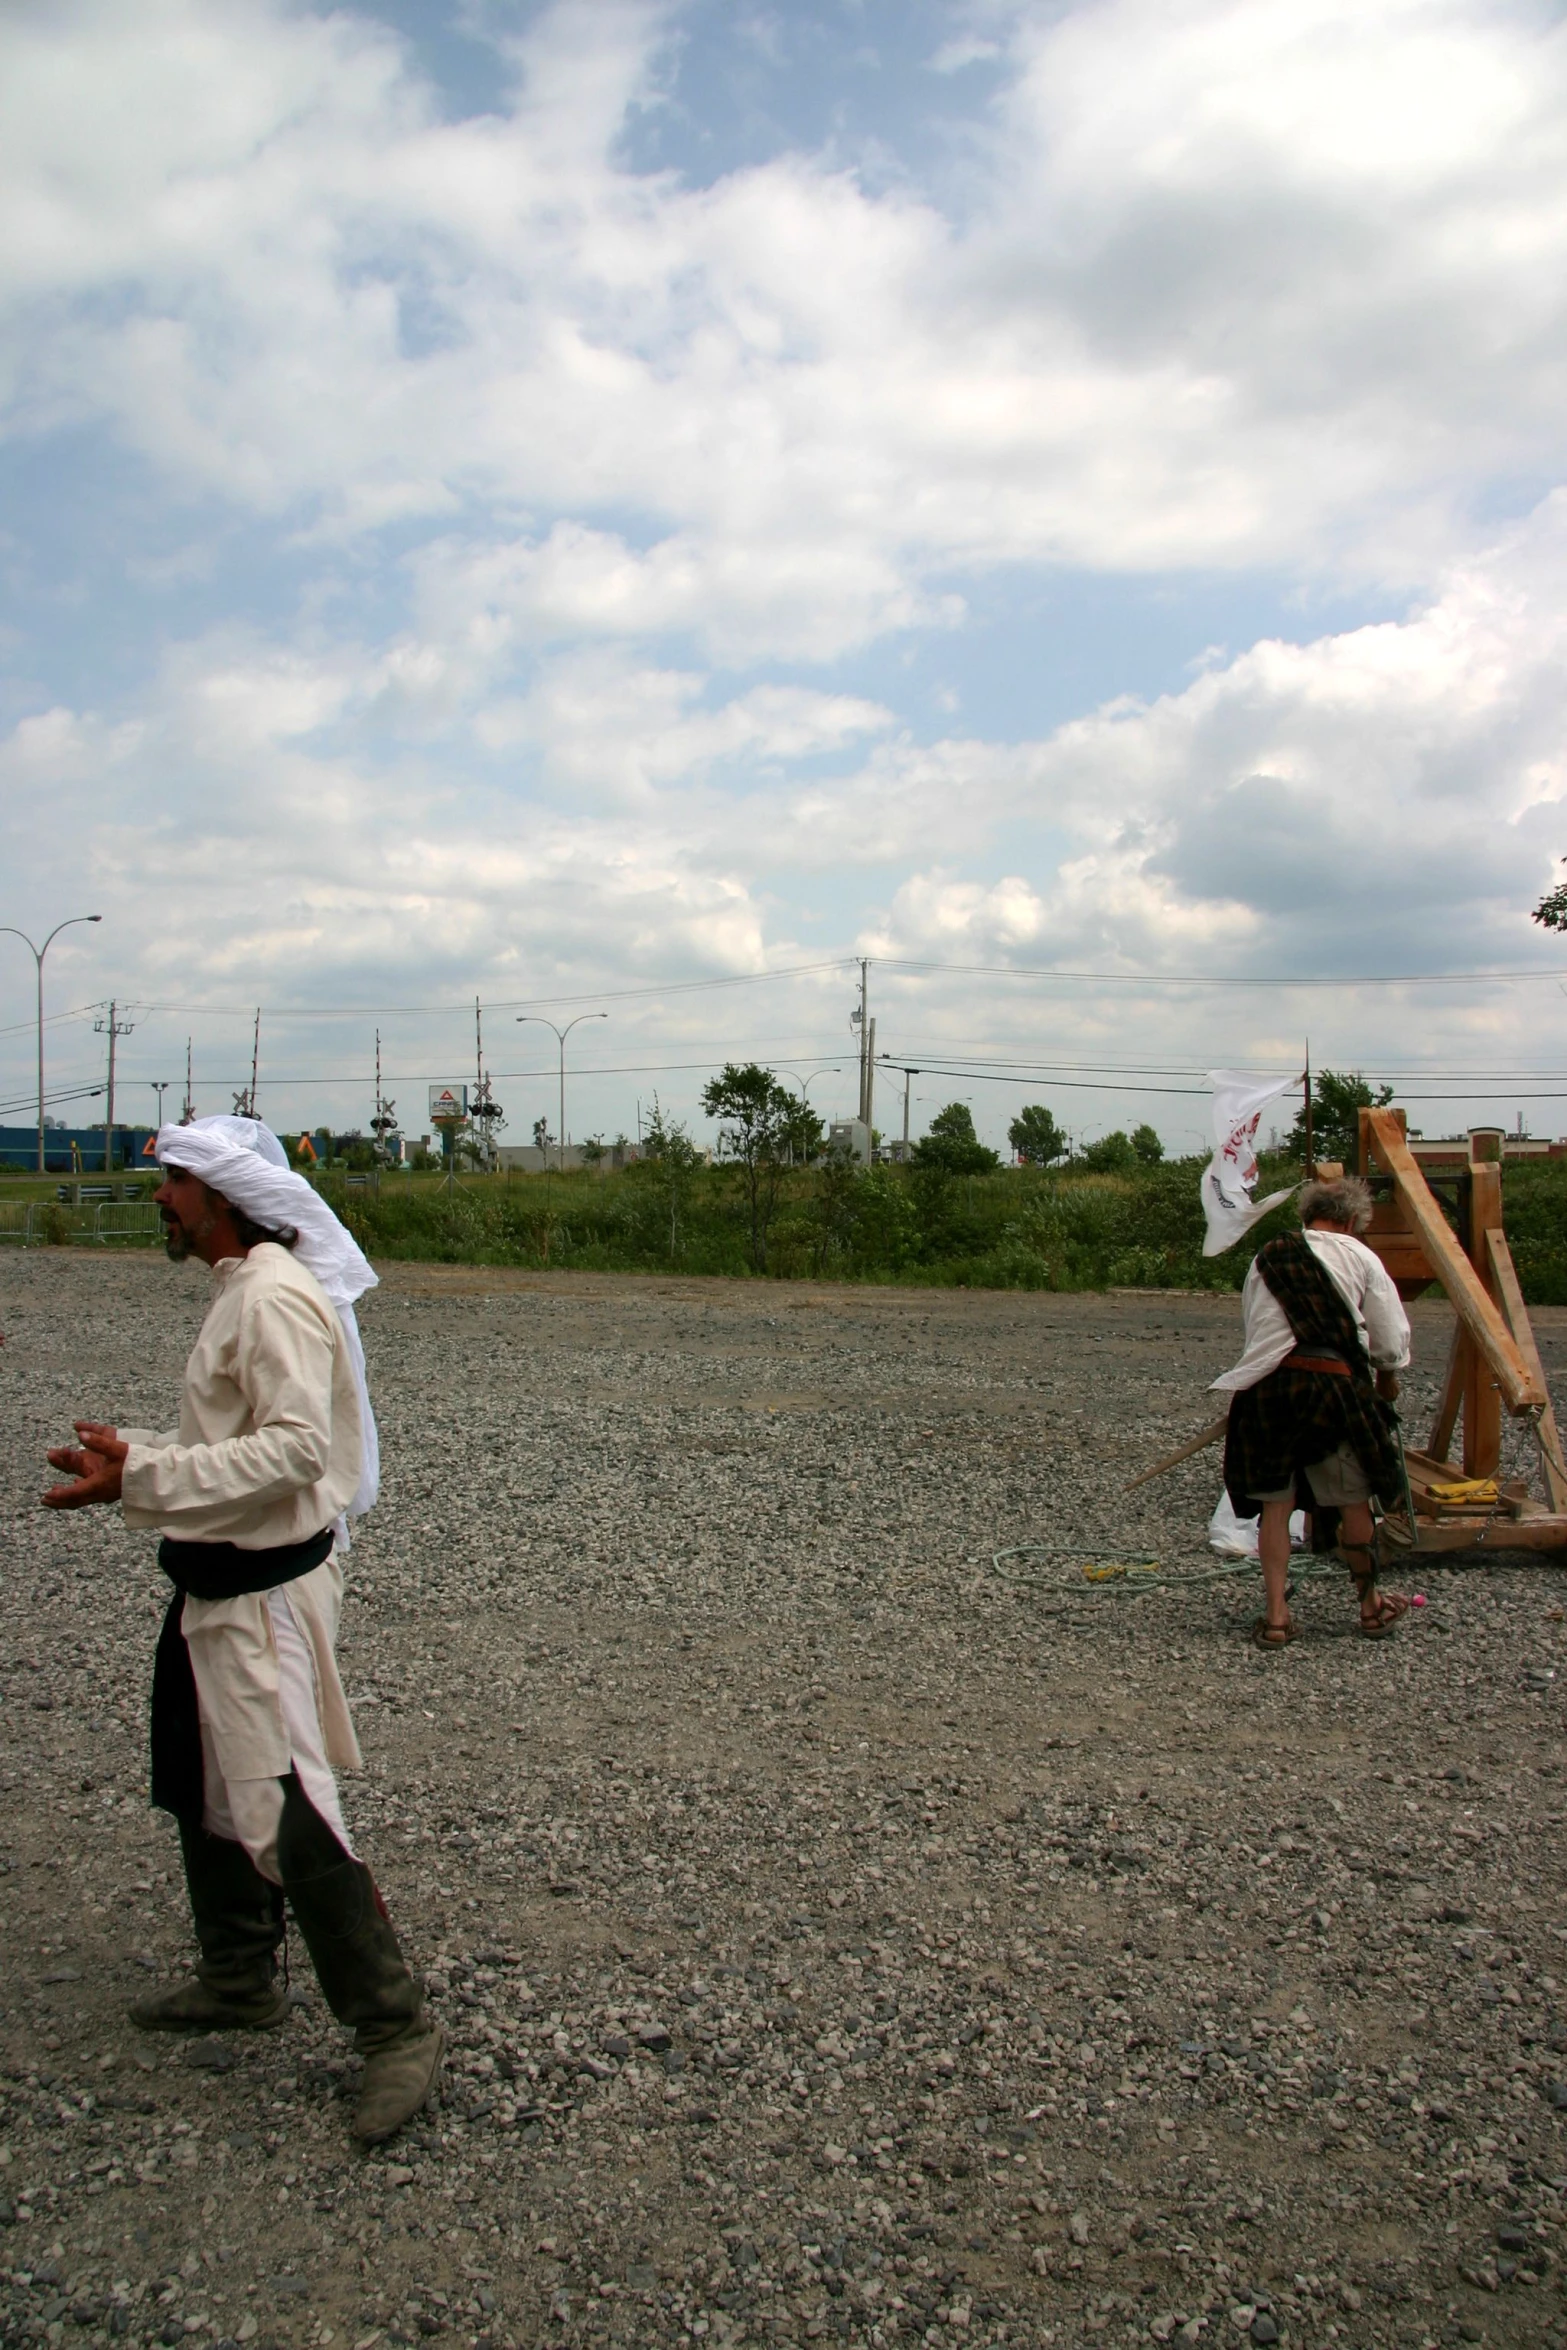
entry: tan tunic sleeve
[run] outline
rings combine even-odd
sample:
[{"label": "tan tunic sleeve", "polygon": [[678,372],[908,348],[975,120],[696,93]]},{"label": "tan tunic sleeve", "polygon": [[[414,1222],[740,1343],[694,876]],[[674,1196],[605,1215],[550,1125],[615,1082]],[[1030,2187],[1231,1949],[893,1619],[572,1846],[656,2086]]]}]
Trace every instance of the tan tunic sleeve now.
[{"label": "tan tunic sleeve", "polygon": [[184,1539],[225,1538],[234,1529],[236,1509],[258,1509],[321,1483],[331,1454],[333,1366],[338,1339],[331,1307],[298,1288],[270,1288],[243,1308],[236,1338],[232,1377],[250,1407],[253,1430],[207,1443],[133,1442],[123,1470],[122,1493],[132,1520],[164,1526]]}]

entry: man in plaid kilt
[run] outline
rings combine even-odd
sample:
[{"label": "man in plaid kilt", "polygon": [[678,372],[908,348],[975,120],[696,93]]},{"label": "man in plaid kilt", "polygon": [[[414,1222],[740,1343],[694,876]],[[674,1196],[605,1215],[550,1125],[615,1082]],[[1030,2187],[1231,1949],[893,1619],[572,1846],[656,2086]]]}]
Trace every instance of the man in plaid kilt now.
[{"label": "man in plaid kilt", "polygon": [[1384,1638],[1408,1608],[1407,1600],[1376,1587],[1371,1499],[1390,1510],[1403,1504],[1402,1474],[1390,1411],[1409,1357],[1409,1324],[1394,1284],[1377,1256],[1358,1236],[1370,1226],[1369,1186],[1355,1177],[1305,1185],[1299,1200],[1302,1231],[1282,1234],[1259,1249],[1242,1291],[1245,1345],[1241,1361],[1213,1385],[1231,1396],[1225,1452],[1225,1484],[1238,1516],[1261,1516],[1259,1544],[1267,1607],[1253,1628],[1259,1645],[1284,1646],[1297,1635],[1286,1597],[1292,1509],[1311,1511],[1314,1549],[1342,1548],[1359,1593],[1361,1633]]}]

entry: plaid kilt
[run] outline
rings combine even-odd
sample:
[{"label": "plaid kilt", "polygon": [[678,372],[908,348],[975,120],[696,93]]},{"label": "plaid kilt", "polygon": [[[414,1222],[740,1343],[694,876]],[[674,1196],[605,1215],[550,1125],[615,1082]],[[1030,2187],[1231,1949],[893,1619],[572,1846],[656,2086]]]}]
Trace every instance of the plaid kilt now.
[{"label": "plaid kilt", "polygon": [[[1258,1494],[1294,1485],[1304,1504],[1310,1497],[1299,1474],[1347,1443],[1358,1459],[1375,1496],[1389,1512],[1404,1507],[1404,1489],[1392,1407],[1374,1394],[1371,1366],[1349,1308],[1300,1232],[1279,1235],[1257,1252],[1256,1269],[1283,1308],[1301,1351],[1337,1354],[1349,1364],[1350,1377],[1281,1366],[1252,1387],[1232,1396],[1225,1443],[1224,1482],[1236,1514],[1247,1518],[1259,1514]],[[1339,1512],[1312,1503],[1314,1549],[1329,1549],[1336,1538]]]},{"label": "plaid kilt", "polygon": [[1327,1373],[1280,1367],[1252,1387],[1232,1396],[1225,1441],[1224,1482],[1238,1516],[1256,1516],[1262,1506],[1256,1495],[1295,1485],[1304,1506],[1314,1507],[1299,1474],[1347,1443],[1356,1455],[1378,1500],[1390,1512],[1403,1507],[1403,1483],[1390,1408],[1357,1381]]}]

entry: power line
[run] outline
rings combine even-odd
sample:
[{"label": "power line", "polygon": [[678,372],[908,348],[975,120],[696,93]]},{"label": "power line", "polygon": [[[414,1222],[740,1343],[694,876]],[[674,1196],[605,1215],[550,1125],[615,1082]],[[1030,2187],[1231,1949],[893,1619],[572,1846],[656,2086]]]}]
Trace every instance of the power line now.
[{"label": "power line", "polygon": [[995,977],[1021,977],[1147,987],[1184,986],[1262,989],[1321,989],[1396,986],[1435,986],[1535,980],[1561,981],[1563,972],[1542,968],[1441,973],[1350,975],[1323,977],[1280,977],[1151,971],[1140,973],[1089,970],[1063,967],[994,966],[880,957],[872,959],[878,969],[919,973],[935,972]]},{"label": "power line", "polygon": [[[1102,970],[1076,967],[978,964],[902,957],[864,957],[875,969],[912,976],[943,975],[1022,979],[1135,988],[1191,987],[1285,991],[1559,982],[1565,974],[1553,968],[1527,967],[1445,972],[1312,975],[1220,974],[1199,972]],[[852,969],[861,958],[844,953],[818,962],[769,970],[489,1001],[484,1008],[497,1012],[589,1002],[620,1002],[760,986]],[[262,1005],[267,1019],[321,1020],[467,1016],[472,999],[450,1004]],[[255,1005],[192,1004],[165,999],[135,999],[134,1009],[196,1017],[254,1017]],[[97,1004],[52,1016],[53,1021],[71,1020],[102,1008]],[[19,1032],[19,1028],[0,1028],[0,1035]]]},{"label": "power line", "polygon": [[[581,1002],[611,1002],[762,985],[846,968],[854,958],[842,956],[821,962],[754,973],[722,975],[695,980],[666,982],[619,989],[597,988],[566,994],[485,1001],[482,1008],[494,1012],[514,1011],[536,1005],[568,1005]],[[261,1005],[267,1019],[321,1019],[470,1015],[473,998],[454,1004],[314,1006]],[[216,1006],[136,999],[138,1010],[178,1013],[184,1016],[252,1017],[256,1006]]]},{"label": "power line", "polygon": [[[106,1089],[102,1084],[89,1087],[78,1087],[46,1096],[45,1107],[78,1100],[97,1098],[103,1095]],[[21,1099],[7,1103],[0,1103],[0,1117],[24,1110],[36,1111],[37,1101],[36,1092]]]}]

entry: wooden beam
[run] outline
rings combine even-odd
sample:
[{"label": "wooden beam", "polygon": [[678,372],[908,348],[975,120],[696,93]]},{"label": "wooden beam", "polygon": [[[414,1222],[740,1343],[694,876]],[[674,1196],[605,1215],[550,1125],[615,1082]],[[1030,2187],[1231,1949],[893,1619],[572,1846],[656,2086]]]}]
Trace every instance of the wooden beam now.
[{"label": "wooden beam", "polygon": [[1123,1489],[1129,1493],[1150,1481],[1156,1479],[1224,1437],[1228,1422],[1228,1407],[1225,1413],[1179,1449],[1162,1458],[1145,1470]]},{"label": "wooden beam", "polygon": [[1396,1194],[1430,1262],[1481,1358],[1490,1368],[1507,1409],[1514,1414],[1545,1404],[1549,1399],[1542,1381],[1525,1363],[1497,1307],[1452,1232],[1409,1151],[1400,1124],[1386,1110],[1372,1109],[1364,1113],[1376,1158],[1393,1180]]},{"label": "wooden beam", "polygon": [[1448,1459],[1463,1399],[1472,1345],[1463,1323],[1455,1317],[1447,1367],[1436,1417],[1426,1451],[1436,1459],[1444,1462]]},{"label": "wooden beam", "polygon": [[[1500,1467],[1502,1443],[1502,1410],[1498,1384],[1491,1365],[1471,1348],[1464,1397],[1463,1461],[1466,1478],[1494,1477]],[[1491,1235],[1502,1230],[1501,1167],[1499,1161],[1483,1160],[1471,1164],[1468,1209],[1467,1255],[1483,1286],[1497,1303],[1487,1244]]]},{"label": "wooden beam", "polygon": [[[1521,1355],[1544,1387],[1548,1385],[1513,1260],[1503,1231],[1492,1227],[1486,1235],[1489,1260],[1501,1309]],[[1561,1442],[1553,1407],[1548,1400],[1540,1414],[1539,1427],[1547,1491],[1552,1511],[1567,1512],[1567,1465],[1563,1459]]]}]

